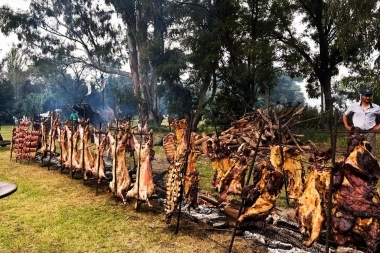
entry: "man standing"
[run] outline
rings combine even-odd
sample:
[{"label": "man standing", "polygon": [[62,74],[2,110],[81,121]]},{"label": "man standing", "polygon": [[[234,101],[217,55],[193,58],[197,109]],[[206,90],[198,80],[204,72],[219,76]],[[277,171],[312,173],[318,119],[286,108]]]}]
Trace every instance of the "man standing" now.
[{"label": "man standing", "polygon": [[72,112],[70,116],[70,121],[72,122],[73,126],[73,130],[77,130],[79,117],[77,112]]},{"label": "man standing", "polygon": [[[371,153],[374,154],[376,147],[376,132],[380,130],[380,124],[376,124],[376,118],[380,113],[380,108],[378,105],[371,102],[372,96],[372,90],[367,88],[362,90],[361,95],[361,101],[350,105],[346,111],[343,116],[343,122],[346,130],[350,131],[354,127],[358,128],[363,131],[367,140],[371,146]],[[348,120],[348,116],[352,115],[353,127],[349,125]]]}]

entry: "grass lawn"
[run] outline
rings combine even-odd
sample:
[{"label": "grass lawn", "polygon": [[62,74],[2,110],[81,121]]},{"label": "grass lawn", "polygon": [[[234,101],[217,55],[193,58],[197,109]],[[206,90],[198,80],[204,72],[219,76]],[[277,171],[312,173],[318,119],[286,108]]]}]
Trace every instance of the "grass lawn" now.
[{"label": "grass lawn", "polygon": [[[124,207],[120,200],[109,193],[106,184],[96,193],[96,186],[78,179],[73,179],[67,174],[63,174],[55,169],[49,170],[37,163],[25,161],[21,163],[9,158],[9,146],[0,148],[0,181],[9,181],[18,185],[18,190],[13,194],[0,200],[0,253],[69,252],[167,252],[225,252],[228,248],[232,234],[232,230],[213,231],[209,226],[195,223],[185,218],[181,219],[178,235],[174,234],[178,215],[174,216],[170,225],[165,223],[164,206],[156,200],[152,200],[153,207],[148,207],[145,203],[138,211],[134,211],[134,201],[130,200]],[[214,173],[207,157],[201,155],[196,163],[201,179],[199,185],[201,190],[216,195],[210,182]],[[257,252],[258,246],[252,246],[240,237],[235,237],[233,252]],[[330,147],[330,138],[311,132],[304,139],[310,139],[321,147]],[[155,146],[156,156],[165,167],[166,158],[162,146]],[[11,126],[2,126],[1,133],[5,140],[11,140]],[[338,135],[338,150],[345,150],[346,136]],[[288,207],[283,193],[277,204],[281,207]],[[159,141],[165,133],[155,134],[155,143]],[[305,154],[304,158],[308,160],[309,154]],[[309,164],[304,164],[305,170]],[[376,144],[380,145],[380,139]]]},{"label": "grass lawn", "polygon": [[[82,180],[75,179],[54,169],[49,170],[37,163],[24,161],[20,163],[9,159],[9,146],[0,148],[0,181],[8,181],[18,185],[18,190],[13,194],[0,200],[0,253],[69,252],[183,252],[224,252],[229,245],[232,234],[231,230],[223,231],[211,231],[208,226],[192,222],[184,218],[180,219],[179,233],[175,235],[177,216],[173,217],[171,226],[164,222],[164,206],[155,200],[151,201],[153,208],[143,204],[139,211],[134,210],[134,200],[129,201],[125,206],[107,190],[106,186],[102,187],[96,196],[96,187],[88,183],[84,184]],[[251,252],[252,249],[245,240],[237,237],[234,244],[233,252]],[[10,127],[3,126],[1,132],[4,140],[10,140]]]}]

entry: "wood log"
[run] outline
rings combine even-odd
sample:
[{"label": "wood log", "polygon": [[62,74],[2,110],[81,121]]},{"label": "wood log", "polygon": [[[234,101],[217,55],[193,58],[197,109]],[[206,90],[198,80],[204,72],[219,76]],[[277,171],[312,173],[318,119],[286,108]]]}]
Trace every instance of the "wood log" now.
[{"label": "wood log", "polygon": [[219,206],[218,200],[217,200],[214,198],[213,197],[204,195],[200,193],[198,193],[198,197],[210,203],[215,206]]},{"label": "wood log", "polygon": [[204,137],[202,137],[202,138],[195,141],[194,144],[195,145],[199,145],[203,143],[209,139],[211,138],[208,136]]}]

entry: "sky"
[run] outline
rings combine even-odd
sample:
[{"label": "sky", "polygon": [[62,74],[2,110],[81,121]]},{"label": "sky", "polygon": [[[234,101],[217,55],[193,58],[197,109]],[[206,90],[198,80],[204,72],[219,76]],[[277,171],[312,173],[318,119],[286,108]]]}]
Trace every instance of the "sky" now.
[{"label": "sky", "polygon": [[[17,43],[17,37],[14,35],[7,37],[3,34],[2,34],[0,30],[0,59],[10,50],[13,44]],[[25,10],[28,8],[30,0],[0,0],[0,6],[7,5],[14,9],[18,9]]]}]

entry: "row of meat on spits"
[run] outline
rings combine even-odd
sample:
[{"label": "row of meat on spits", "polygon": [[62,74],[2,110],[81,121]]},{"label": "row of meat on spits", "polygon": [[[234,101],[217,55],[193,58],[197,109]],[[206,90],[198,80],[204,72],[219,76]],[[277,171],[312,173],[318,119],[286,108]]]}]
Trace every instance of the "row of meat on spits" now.
[{"label": "row of meat on spits", "polygon": [[[380,175],[380,168],[377,161],[366,148],[367,143],[364,136],[357,134],[350,137],[346,155],[337,162],[330,162],[332,150],[315,151],[309,159],[309,164],[307,172],[303,167],[302,151],[296,147],[288,147],[284,145],[271,145],[269,157],[264,158],[255,164],[252,178],[252,182],[244,183],[248,169],[255,153],[252,144],[242,143],[234,152],[230,152],[227,147],[223,153],[223,141],[198,135],[190,131],[185,120],[173,120],[172,125],[174,131],[164,138],[163,145],[168,163],[165,212],[169,224],[175,210],[183,200],[195,209],[197,205],[199,174],[196,168],[196,162],[200,153],[196,145],[200,145],[210,159],[215,174],[212,183],[219,195],[219,203],[229,216],[229,195],[241,195],[244,204],[240,217],[235,217],[239,223],[248,220],[263,220],[273,211],[284,187],[288,198],[297,205],[296,218],[301,232],[305,237],[304,245],[309,246],[318,239],[326,223],[327,195],[332,191],[331,228],[332,235],[339,246],[358,242],[358,240],[366,241],[367,252],[377,252],[380,239],[380,197],[376,185]],[[130,198],[137,199],[136,208],[145,201],[150,206],[149,200],[155,191],[152,173],[151,160],[153,156],[153,131],[148,131],[147,126],[138,126],[136,131],[128,122],[118,125],[113,130],[109,126],[105,132],[93,128],[88,121],[80,121],[77,130],[68,124],[57,128],[57,120],[50,120],[50,128],[43,124],[39,130],[41,141],[41,153],[53,152],[56,138],[61,149],[60,161],[62,165],[73,172],[82,171],[85,179],[91,174],[99,179],[106,178],[103,154],[107,153],[113,159],[112,180],[108,187],[125,202]],[[133,187],[125,158],[127,152],[133,152],[137,156],[139,171]],[[32,131],[21,140],[20,132],[27,129],[15,129],[15,145],[22,145],[27,140],[31,141],[34,135]],[[91,135],[93,135],[95,148],[91,148]],[[140,135],[139,141],[135,135]],[[214,157],[213,153],[220,154]]]},{"label": "row of meat on spits", "polygon": [[[150,206],[149,199],[154,193],[154,187],[151,164],[151,155],[153,152],[153,131],[148,132],[146,127],[142,128],[140,127],[136,130],[132,129],[130,122],[117,125],[113,131],[109,126],[105,132],[101,132],[101,129],[93,129],[88,120],[79,122],[78,130],[74,131],[67,125],[62,128],[58,133],[58,138],[61,149],[61,162],[64,167],[71,169],[73,174],[78,171],[82,171],[85,180],[91,175],[97,177],[99,182],[103,179],[107,179],[105,169],[104,152],[112,159],[112,181],[109,182],[109,189],[122,199],[124,203],[130,198],[137,199],[136,208],[138,208],[142,202],[146,202]],[[126,159],[126,153],[130,152],[137,156],[139,172],[133,186]],[[93,135],[95,147],[93,153],[91,147],[91,135]],[[136,134],[143,136],[139,141],[136,137]]]},{"label": "row of meat on spits", "polygon": [[[155,192],[155,186],[153,181],[151,161],[154,157],[153,142],[153,130],[148,131],[147,124],[143,128],[138,124],[137,129],[133,128],[130,122],[118,123],[112,126],[108,125],[106,129],[95,129],[88,120],[80,120],[78,126],[69,121],[59,126],[59,118],[52,117],[32,127],[39,130],[28,131],[32,122],[21,122],[19,126],[14,128],[14,144],[10,153],[29,148],[29,143],[33,143],[33,157],[37,151],[44,157],[56,155],[56,146],[60,146],[60,153],[57,157],[62,167],[69,170],[72,176],[80,171],[86,181],[90,175],[96,177],[99,184],[102,179],[110,180],[106,176],[104,156],[112,158],[112,179],[109,183],[109,189],[125,203],[129,197],[136,199],[136,209],[144,202],[151,206],[149,200]],[[184,198],[191,199],[190,205],[196,207],[199,177],[194,165],[199,154],[193,148],[188,152],[189,148],[194,147],[187,141],[193,141],[187,133],[186,120],[175,123],[175,131],[167,136],[164,141],[164,146],[169,162],[167,185],[167,199],[165,207],[167,220],[169,223],[174,210],[178,206],[181,192]],[[138,171],[133,185],[126,158],[127,153],[133,154],[136,158]],[[186,177],[183,176],[185,165],[187,169]],[[94,145],[90,144],[92,136]],[[140,136],[139,140],[135,136]]]},{"label": "row of meat on spits", "polygon": [[[327,149],[323,151],[315,151],[309,158],[307,172],[303,167],[302,153],[299,149],[276,145],[270,146],[270,152],[269,157],[263,159],[255,164],[251,181],[245,186],[246,173],[252,157],[252,149],[247,145],[242,145],[239,152],[233,154],[214,156],[209,155],[215,174],[212,183],[219,194],[219,204],[225,205],[224,210],[227,215],[239,221],[237,222],[263,220],[267,218],[270,213],[275,211],[276,203],[284,187],[286,191],[286,197],[297,206],[295,219],[305,239],[303,244],[308,247],[318,240],[322,230],[327,228],[328,195],[332,190],[332,200],[330,226],[332,235],[337,245],[346,246],[352,244],[360,245],[363,241],[368,252],[378,252],[380,248],[380,198],[377,184],[380,174],[380,168],[377,161],[366,148],[368,143],[363,135],[356,134],[349,137],[349,147],[345,155],[336,162],[331,162],[332,149]],[[231,206],[228,196],[237,195],[242,196],[243,206],[241,214],[238,218],[236,207]],[[224,143],[213,143],[214,139],[210,138],[208,142],[209,150],[213,151],[215,147]]]},{"label": "row of meat on spits", "polygon": [[[108,179],[106,175],[105,168],[104,154],[108,155],[113,161],[112,172],[112,181],[109,182],[109,189],[113,192],[125,202],[129,198],[138,199],[136,208],[143,202],[147,202],[150,206],[149,199],[154,194],[154,186],[150,161],[154,153],[153,149],[153,131],[148,132],[147,128],[132,129],[130,122],[123,123],[114,128],[108,127],[103,132],[94,128],[88,120],[80,120],[78,125],[74,125],[69,121],[58,127],[59,118],[52,118],[32,127],[39,130],[27,131],[32,122],[21,122],[18,127],[13,128],[12,133],[14,136],[11,148],[11,156],[15,151],[18,157],[21,151],[25,152],[26,148],[34,154],[28,153],[31,158],[35,157],[36,151],[40,152],[43,157],[56,155],[56,146],[59,145],[61,153],[56,157],[61,163],[62,168],[69,169],[72,176],[77,172],[82,172],[86,181],[90,175],[96,177],[100,183],[102,179]],[[126,152],[133,152],[137,157],[139,172],[134,185],[133,185],[126,161]],[[136,137],[136,135],[143,136],[139,141]],[[91,145],[91,136],[93,139],[95,145]]]}]

